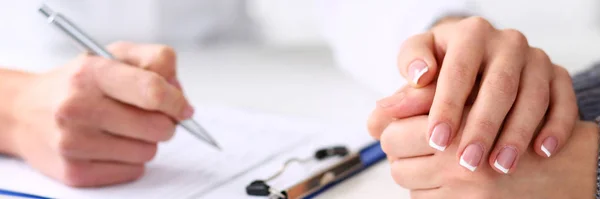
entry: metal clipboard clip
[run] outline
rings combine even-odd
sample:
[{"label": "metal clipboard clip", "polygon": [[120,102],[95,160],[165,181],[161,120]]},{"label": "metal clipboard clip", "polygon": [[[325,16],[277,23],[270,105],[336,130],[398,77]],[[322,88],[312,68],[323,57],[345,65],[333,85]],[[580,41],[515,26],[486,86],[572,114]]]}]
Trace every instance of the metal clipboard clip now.
[{"label": "metal clipboard clip", "polygon": [[[273,199],[292,199],[303,198],[308,196],[335,182],[343,179],[362,168],[363,166],[359,153],[354,154],[350,154],[348,149],[343,146],[334,146],[331,147],[320,149],[315,152],[314,156],[302,159],[298,158],[292,158],[286,161],[280,169],[264,180],[256,180],[250,183],[246,188],[246,193],[251,196],[264,196]],[[271,187],[268,183],[278,177],[285,172],[288,166],[294,163],[304,164],[312,160],[321,161],[333,157],[341,157],[345,159],[336,164],[319,172],[312,176],[292,186],[286,190],[281,190]]]}]

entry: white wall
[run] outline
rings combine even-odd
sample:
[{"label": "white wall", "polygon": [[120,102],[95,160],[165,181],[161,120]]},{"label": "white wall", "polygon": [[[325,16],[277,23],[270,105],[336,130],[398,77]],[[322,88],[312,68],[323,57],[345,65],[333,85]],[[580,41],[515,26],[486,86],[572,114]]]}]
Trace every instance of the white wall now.
[{"label": "white wall", "polygon": [[[47,0],[50,4],[64,12],[100,40],[107,41],[122,39],[146,41],[151,40],[166,40],[160,36],[168,36],[172,33],[179,37],[199,39],[188,33],[202,34],[203,30],[212,31],[219,29],[228,30],[226,26],[238,26],[230,20],[239,11],[237,7],[243,0],[170,0],[169,3],[193,3],[193,7],[198,7],[197,12],[179,13],[175,17],[163,10],[178,10],[176,9],[166,9],[163,0],[105,0],[101,1],[89,0],[74,1],[68,0]],[[600,37],[600,0],[473,0],[482,14],[489,17],[501,27],[509,27],[521,30],[529,37],[531,44],[546,49],[557,63],[567,66],[576,70],[600,57],[599,49]],[[277,45],[324,45],[320,30],[321,21],[319,13],[328,10],[320,10],[319,4],[335,2],[344,3],[338,0],[245,0],[249,15],[256,23],[268,44]],[[63,36],[57,34],[43,22],[41,16],[34,10],[43,0],[28,0],[24,1],[0,0],[0,24],[4,28],[0,33],[0,52],[3,47],[13,53],[18,48],[26,49],[29,53],[32,48],[36,48],[58,42],[63,43],[67,41]],[[40,49],[42,53],[48,49]],[[216,18],[227,19],[220,21]],[[168,20],[165,16],[171,16]]]},{"label": "white wall", "polygon": [[495,23],[501,27],[506,27],[515,28],[524,32],[528,37],[530,44],[541,48],[547,51],[554,62],[564,66],[572,72],[579,71],[600,59],[600,1],[596,0],[504,0],[500,1],[494,0],[477,0],[476,3],[480,12],[492,19]]}]

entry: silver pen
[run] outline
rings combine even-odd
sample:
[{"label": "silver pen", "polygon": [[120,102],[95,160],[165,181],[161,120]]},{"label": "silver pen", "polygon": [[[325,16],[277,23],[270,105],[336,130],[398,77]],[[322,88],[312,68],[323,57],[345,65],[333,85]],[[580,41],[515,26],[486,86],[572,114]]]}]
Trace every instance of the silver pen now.
[{"label": "silver pen", "polygon": [[[110,59],[117,60],[114,56],[95,41],[65,17],[59,13],[52,10],[44,4],[37,10],[47,18],[48,22],[54,25],[67,35],[83,48],[89,52],[99,56],[104,57]],[[197,138],[204,141],[219,150],[221,149],[214,139],[213,139],[205,129],[194,120],[190,118],[179,123],[181,126]]]}]

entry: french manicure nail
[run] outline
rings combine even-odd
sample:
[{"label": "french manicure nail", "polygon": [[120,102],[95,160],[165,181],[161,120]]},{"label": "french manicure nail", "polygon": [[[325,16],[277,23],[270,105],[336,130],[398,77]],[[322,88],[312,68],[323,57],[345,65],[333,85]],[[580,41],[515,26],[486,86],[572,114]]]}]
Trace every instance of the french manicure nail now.
[{"label": "french manicure nail", "polygon": [[509,147],[507,146],[500,150],[500,151],[496,158],[494,165],[496,168],[506,174],[512,166],[515,161],[517,156],[517,152],[515,148],[513,147]]},{"label": "french manicure nail", "polygon": [[187,119],[192,117],[193,116],[195,111],[193,107],[190,105],[189,105],[184,109],[183,114],[183,118]]},{"label": "french manicure nail", "polygon": [[471,144],[467,146],[463,152],[463,154],[461,155],[459,164],[473,172],[474,172],[480,163],[483,155],[483,149],[480,144]]},{"label": "french manicure nail", "polygon": [[440,123],[435,126],[429,140],[429,144],[431,147],[436,149],[440,151],[444,151],[447,145],[449,137],[450,137],[450,128],[448,124],[444,123]]},{"label": "french manicure nail", "polygon": [[405,95],[404,92],[400,92],[393,95],[382,99],[378,101],[377,100],[377,105],[382,108],[387,108],[392,107],[399,103],[403,99]]},{"label": "french manicure nail", "polygon": [[426,63],[424,61],[420,60],[415,60],[409,65],[408,70],[408,77],[412,80],[414,84],[418,84],[419,79],[427,72],[428,72],[428,67]]},{"label": "french manicure nail", "polygon": [[552,136],[547,138],[542,142],[541,149],[544,153],[545,153],[547,157],[550,157],[555,150],[557,146],[558,142],[556,138]]}]

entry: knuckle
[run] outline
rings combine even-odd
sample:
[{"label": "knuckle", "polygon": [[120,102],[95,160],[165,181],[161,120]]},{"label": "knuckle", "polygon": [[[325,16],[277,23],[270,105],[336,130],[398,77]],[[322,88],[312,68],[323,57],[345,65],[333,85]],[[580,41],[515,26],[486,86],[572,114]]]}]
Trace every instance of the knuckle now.
[{"label": "knuckle", "polygon": [[[405,187],[407,183],[410,179],[407,179],[407,177],[405,177],[405,172],[398,168],[393,164],[392,163],[391,170],[391,175],[393,179],[396,184],[402,187]],[[398,164],[400,163],[396,163],[394,164]]]},{"label": "knuckle", "polygon": [[165,141],[170,140],[173,136],[176,128],[175,123],[170,120],[167,116],[157,114],[150,117],[150,123],[149,127],[147,131],[153,133],[149,133],[153,136],[153,140],[160,141]]},{"label": "knuckle", "polygon": [[71,133],[64,131],[59,134],[58,140],[55,147],[56,150],[61,156],[66,157],[70,157],[77,153],[79,151],[80,145],[78,141],[74,138]]},{"label": "knuckle", "polygon": [[477,69],[470,68],[467,60],[463,58],[457,58],[456,63],[455,61],[455,66],[452,67],[449,71],[448,69],[449,75],[448,77],[452,80],[450,81],[459,85],[469,85],[470,83],[469,81],[474,78],[470,78],[477,72],[473,71]]},{"label": "knuckle", "polygon": [[381,122],[378,118],[373,115],[376,113],[374,113],[368,118],[367,123],[367,128],[371,136],[376,139],[380,139],[380,136],[382,136]]},{"label": "knuckle", "polygon": [[164,45],[160,45],[158,48],[158,55],[163,62],[170,63],[174,63],[177,57],[176,55],[176,51],[172,47]]},{"label": "knuckle", "polygon": [[88,171],[90,166],[86,163],[73,161],[71,160],[64,160],[63,167],[62,176],[62,181],[69,186],[76,187],[85,187],[90,186],[90,181],[92,177],[93,176],[88,176],[90,175]]},{"label": "knuckle", "polygon": [[499,124],[498,123],[493,121],[489,118],[481,118],[475,121],[475,129],[480,130],[478,131],[482,132],[486,134],[482,136],[493,136],[495,137],[498,133],[499,128]]},{"label": "knuckle", "polygon": [[545,51],[539,48],[531,48],[530,57],[530,62],[534,63],[536,64],[529,64],[528,68],[529,67],[536,67],[538,71],[544,71],[539,73],[544,74],[547,76],[552,76],[551,74],[556,72],[556,70],[548,69],[548,67],[552,67],[553,65],[549,56]]},{"label": "knuckle", "polygon": [[576,99],[574,99],[572,100],[576,103],[571,104],[570,108],[567,107],[566,111],[565,116],[567,119],[567,121],[572,121],[568,123],[568,124],[572,125],[568,127],[572,128],[567,130],[571,131],[573,127],[576,120],[579,120],[580,115],[579,114],[579,107],[577,106]]},{"label": "knuckle", "polygon": [[75,99],[71,97],[70,97],[66,99],[59,103],[59,105],[54,109],[53,113],[54,119],[56,123],[60,127],[68,127],[75,120],[85,115],[85,111],[82,107],[78,106],[77,107],[77,103],[75,103]]},{"label": "knuckle", "polygon": [[559,123],[551,125],[545,123],[541,130],[541,133],[551,135],[557,136],[557,137],[559,140],[566,136],[568,137],[572,132],[572,130],[571,129],[567,130],[567,128],[564,123]]},{"label": "knuckle", "polygon": [[572,79],[568,71],[564,67],[558,66],[554,66],[554,71],[555,75],[561,77],[561,78],[565,78],[565,80],[572,84]]},{"label": "knuckle", "polygon": [[487,32],[493,29],[493,27],[491,23],[487,20],[481,17],[477,16],[473,16],[463,20],[464,27],[463,30],[472,33],[480,33]]},{"label": "knuckle", "polygon": [[388,155],[388,156],[392,156],[391,152],[392,152],[394,147],[395,147],[393,140],[394,139],[390,137],[392,137],[394,133],[393,132],[389,132],[391,131],[390,128],[386,128],[381,135],[381,147],[384,153]]},{"label": "knuckle", "polygon": [[153,110],[159,109],[162,104],[164,103],[167,98],[168,93],[164,86],[164,79],[158,75],[153,73],[149,73],[151,74],[142,79],[142,85],[145,90],[145,101],[144,108],[147,108]]},{"label": "knuckle", "polygon": [[448,118],[447,117],[451,114],[447,114],[449,113],[461,110],[461,108],[465,105],[462,105],[457,101],[452,98],[448,97],[445,97],[440,99],[440,106],[441,115],[439,116],[443,117],[438,120],[441,121],[453,121]]},{"label": "knuckle", "polygon": [[567,122],[569,121],[573,121],[573,118],[564,118],[566,119],[562,119],[561,118],[562,122],[556,122],[555,125],[546,125],[549,126],[549,130],[552,134],[556,134],[558,136],[562,135],[566,136],[570,136],[573,132],[573,130],[575,127],[573,122]]},{"label": "knuckle", "polygon": [[506,29],[501,31],[502,36],[505,44],[516,47],[517,48],[526,48],[528,45],[528,41],[525,35],[521,32],[517,30],[513,29]]},{"label": "knuckle", "polygon": [[505,98],[506,97],[515,98],[518,90],[519,84],[520,79],[519,79],[518,75],[505,71],[500,71],[493,74],[492,73],[490,78],[486,78],[487,80],[486,85],[493,89],[491,91],[498,94],[493,97]]},{"label": "knuckle", "polygon": [[518,151],[520,152],[524,151],[531,141],[531,140],[533,136],[535,127],[531,128],[521,125],[512,128],[508,131],[502,134],[506,134],[510,135],[510,140],[507,140],[508,144],[514,144]]},{"label": "knuckle", "polygon": [[543,61],[547,63],[550,62],[550,58],[548,54],[543,50],[539,48],[531,48],[531,54],[534,59],[538,59]]},{"label": "knuckle", "polygon": [[375,139],[378,140],[380,139],[381,134],[378,129],[376,125],[374,124],[376,124],[372,118],[369,118],[367,121],[367,129],[369,133],[370,136]]},{"label": "knuckle", "polygon": [[84,66],[87,64],[82,64],[82,65],[75,69],[68,77],[67,81],[70,88],[79,89],[84,89],[88,84],[91,79],[86,69],[90,67],[88,67]]},{"label": "knuckle", "polygon": [[531,92],[534,92],[533,97],[528,100],[532,100],[532,107],[541,107],[545,113],[550,103],[550,91],[549,84],[539,84],[536,89]]},{"label": "knuckle", "polygon": [[142,161],[144,162],[148,162],[152,160],[156,156],[158,149],[157,145],[155,144],[151,144],[144,148],[144,149],[142,157]]}]

